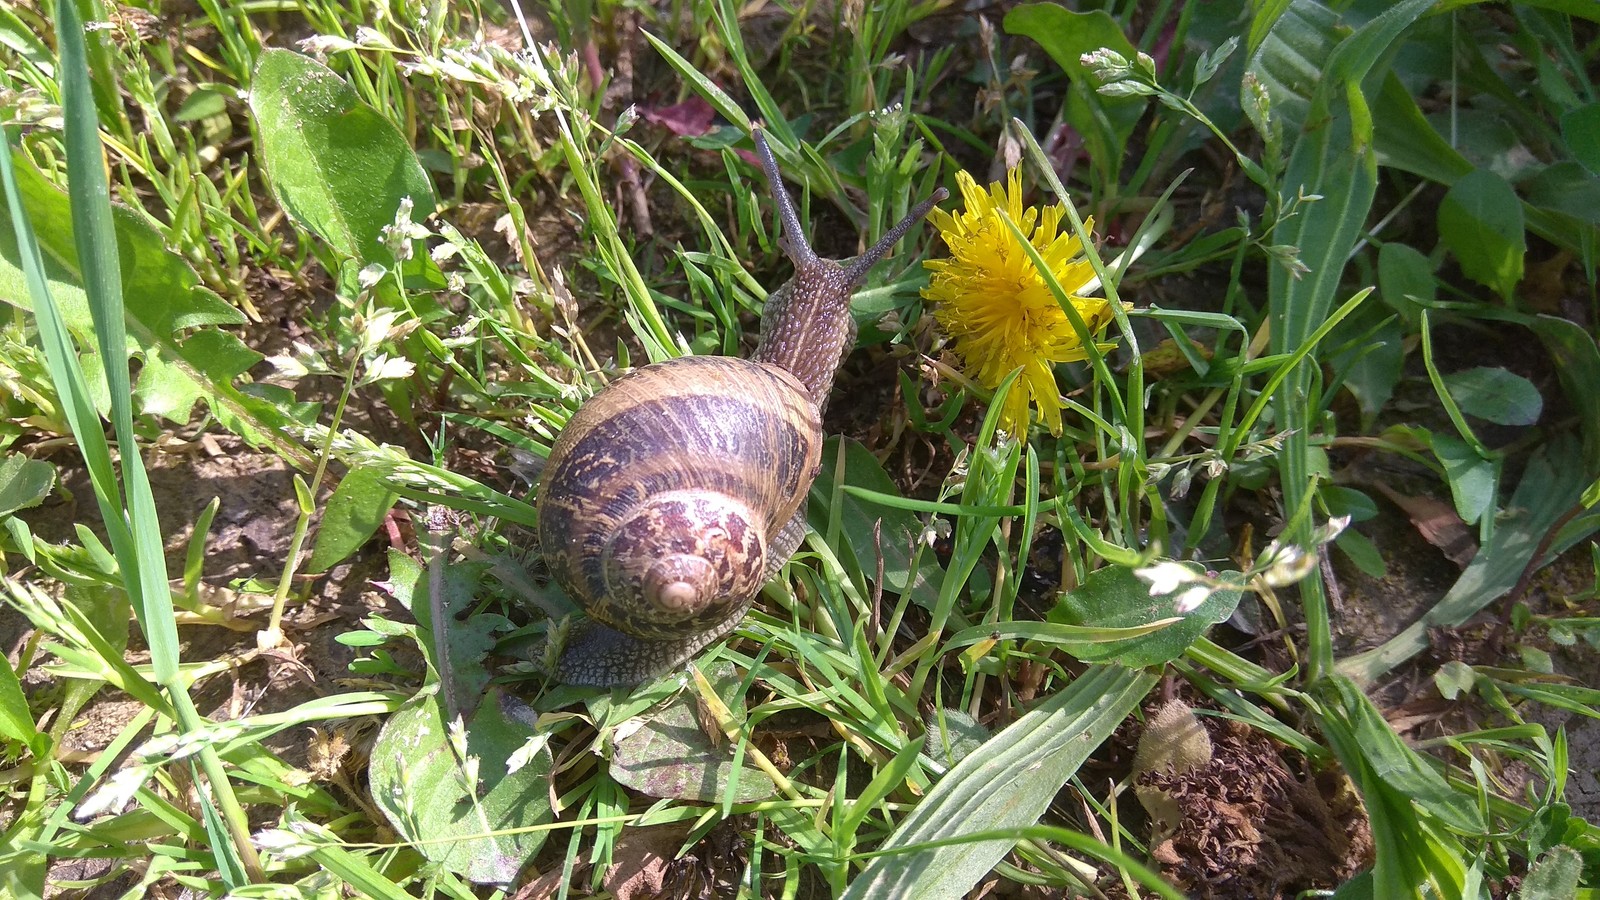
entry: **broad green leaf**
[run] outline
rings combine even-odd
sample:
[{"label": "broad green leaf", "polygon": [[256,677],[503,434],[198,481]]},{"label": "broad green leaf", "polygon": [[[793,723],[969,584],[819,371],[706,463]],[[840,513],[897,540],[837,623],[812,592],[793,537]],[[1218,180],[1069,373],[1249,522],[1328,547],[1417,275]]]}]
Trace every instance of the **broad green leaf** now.
[{"label": "broad green leaf", "polygon": [[1578,324],[1555,316],[1540,315],[1532,318],[1528,325],[1544,344],[1568,401],[1578,414],[1583,432],[1583,463],[1589,472],[1600,471],[1600,391],[1594,388],[1600,384],[1600,349],[1593,334]]},{"label": "broad green leaf", "polygon": [[1498,424],[1519,426],[1535,424],[1542,410],[1542,398],[1535,386],[1526,379],[1499,367],[1478,367],[1444,375],[1444,381],[1452,397],[1464,413]]},{"label": "broad green leaf", "polygon": [[1470,692],[1477,682],[1478,676],[1471,666],[1458,660],[1452,660],[1445,663],[1434,675],[1434,682],[1441,695],[1448,700],[1455,700],[1464,693]]},{"label": "broad green leaf", "polygon": [[[1434,628],[1455,628],[1513,588],[1549,530],[1566,511],[1572,508],[1590,482],[1577,442],[1560,435],[1536,451],[1526,467],[1508,506],[1498,515],[1494,533],[1445,596],[1418,620],[1381,646],[1340,661],[1339,670],[1363,683],[1376,679],[1428,646],[1428,632]],[[1566,531],[1546,549],[1542,565],[1595,530],[1593,525],[1573,532]]]},{"label": "broad green leaf", "polygon": [[1472,446],[1454,435],[1438,433],[1432,435],[1431,446],[1444,469],[1446,481],[1450,488],[1456,510],[1466,524],[1474,524],[1491,509],[1495,498],[1497,479],[1497,469],[1493,462],[1480,456]]},{"label": "broad green leaf", "polygon": [[1078,12],[1056,3],[1041,2],[1021,5],[1009,11],[1002,22],[1006,33],[1028,36],[1039,44],[1068,77],[1071,84],[1063,115],[1087,142],[1090,158],[1114,170],[1147,104],[1146,96],[1110,97],[1096,93],[1097,82],[1080,60],[1082,55],[1100,48],[1111,48],[1132,62],[1137,52],[1114,18],[1103,10]]},{"label": "broad green leaf", "polygon": [[213,329],[194,332],[181,342],[182,360],[171,363],[160,353],[148,355],[134,395],[140,402],[140,411],[148,415],[158,415],[176,423],[188,423],[195,403],[205,401],[210,406],[213,386],[234,384],[263,357],[231,333]]},{"label": "broad green leaf", "polygon": [[1377,517],[1379,512],[1376,502],[1366,493],[1357,489],[1329,484],[1325,484],[1319,489],[1318,496],[1320,500],[1326,507],[1329,516],[1349,516],[1353,522],[1365,522]]},{"label": "broad green leaf", "polygon": [[1093,89],[1092,75],[1081,61],[1082,55],[1101,48],[1110,48],[1132,62],[1138,52],[1112,16],[1102,10],[1079,12],[1051,3],[1027,3],[1015,7],[1006,13],[1003,23],[1006,32],[1032,38],[1074,82],[1088,82]]},{"label": "broad green leaf", "polygon": [[[1182,620],[1149,635],[1109,642],[1062,642],[1064,651],[1085,662],[1113,662],[1134,668],[1160,665],[1177,657],[1210,627],[1227,619],[1237,607],[1242,592],[1234,586],[1210,593],[1199,607],[1187,613],[1179,613],[1176,603],[1186,587],[1169,594],[1152,597],[1150,584],[1136,576],[1133,570],[1119,566],[1106,566],[1091,573],[1078,587],[1065,593],[1047,616],[1053,622],[1075,625],[1105,627],[1138,627],[1176,616]],[[1205,574],[1202,566],[1191,564],[1187,567],[1197,574]]]},{"label": "broad green leaf", "polygon": [[1562,136],[1572,156],[1593,175],[1600,175],[1600,103],[1592,103],[1569,111],[1562,116],[1561,125]]},{"label": "broad green leaf", "polygon": [[[510,623],[502,616],[482,612],[468,615],[478,594],[481,577],[488,565],[482,563],[458,562],[446,567],[443,574],[443,596],[433,603],[429,594],[431,581],[422,566],[405,553],[391,548],[389,555],[389,578],[383,585],[397,602],[411,611],[418,627],[416,633],[429,664],[446,686],[445,690],[465,715],[471,715],[473,705],[481,698],[491,679],[484,663],[495,642],[495,633],[509,629]],[[446,620],[435,628],[434,611],[440,609]],[[441,635],[445,645],[440,646],[437,639]]]},{"label": "broad green leaf", "polygon": [[1563,900],[1576,897],[1583,869],[1583,858],[1575,849],[1565,846],[1558,846],[1549,850],[1531,866],[1519,889],[1518,900]]},{"label": "broad green leaf", "polygon": [[476,883],[508,886],[545,840],[547,832],[518,830],[553,822],[548,777],[552,764],[547,738],[519,720],[507,707],[512,701],[492,689],[469,722],[448,723],[435,693],[419,697],[387,720],[373,747],[369,772],[371,796],[397,832],[427,859]]},{"label": "broad green leaf", "polygon": [[965,711],[947,708],[934,708],[925,713],[924,725],[928,740],[923,752],[946,766],[954,765],[978,749],[992,736],[990,730]]},{"label": "broad green leaf", "polygon": [[[1564,160],[1545,167],[1520,185],[1525,195],[1527,205],[1545,211],[1564,215],[1591,226],[1600,225],[1600,179],[1576,162]],[[1571,237],[1582,236],[1579,228]],[[1531,230],[1535,223],[1530,217],[1529,225]]]},{"label": "broad green leaf", "polygon": [[1436,297],[1437,280],[1434,275],[1432,262],[1418,250],[1400,242],[1387,242],[1380,248],[1378,263],[1378,280],[1380,297],[1386,304],[1404,317],[1406,321],[1414,324],[1418,319],[1418,302],[1430,302]]},{"label": "broad green leaf", "polygon": [[436,203],[431,182],[402,133],[390,122],[363,102],[336,73],[312,59],[291,51],[275,49],[262,52],[253,75],[249,104],[259,130],[259,148],[275,197],[294,220],[319,236],[343,256],[392,266],[395,260],[382,242],[382,230],[393,223],[403,198],[411,198],[418,221],[431,214]]},{"label": "broad green leaf", "polygon": [[174,120],[180,122],[193,122],[213,117],[225,116],[227,111],[227,97],[234,92],[230,89],[215,85],[200,85],[184,99],[174,114]]},{"label": "broad green leaf", "polygon": [[928,900],[960,899],[1012,848],[1014,840],[982,840],[935,848],[913,849],[919,844],[1037,823],[1063,784],[1138,704],[1156,682],[1156,674],[1110,665],[1095,666],[960,760],[931,790],[878,849],[911,851],[876,857],[842,895],[849,900],[895,900],[912,897]]},{"label": "broad green leaf", "polygon": [[385,484],[381,473],[371,469],[359,467],[350,470],[341,480],[326,504],[317,530],[313,552],[305,570],[309,573],[323,573],[352,554],[374,534],[399,497]]},{"label": "broad green leaf", "polygon": [[[1374,136],[1381,165],[1406,171],[1448,186],[1474,170],[1473,164],[1445,139],[1425,117],[1402,80],[1390,72],[1372,104],[1374,120],[1383,123]],[[1553,193],[1554,181],[1578,188],[1578,196],[1595,190],[1591,182],[1573,183],[1563,175],[1557,180],[1542,173],[1526,185],[1529,201],[1524,203],[1524,214],[1528,229],[1543,238],[1580,255],[1588,255],[1584,248],[1597,236],[1593,226],[1596,210],[1590,208],[1577,215],[1579,222],[1573,222],[1573,214],[1562,212],[1575,202],[1571,197]],[[1549,167],[1560,173],[1573,163],[1564,160]],[[1585,220],[1591,227],[1583,227]]]},{"label": "broad green leaf", "polygon": [[[1361,411],[1363,428],[1369,428],[1389,401],[1403,374],[1405,358],[1404,345],[1404,331],[1400,319],[1391,315],[1371,332],[1366,343],[1331,358],[1332,367],[1343,376],[1343,385],[1356,399]],[[1371,320],[1375,311],[1369,308],[1368,314],[1359,318],[1362,325]]]},{"label": "broad green leaf", "polygon": [[1369,538],[1354,529],[1348,529],[1337,537],[1334,544],[1358,569],[1371,578],[1381,579],[1387,576],[1387,565],[1381,553]]},{"label": "broad green leaf", "polygon": [[[769,776],[747,763],[735,769],[735,748],[725,739],[713,741],[701,725],[700,698],[691,687],[674,693],[664,704],[616,727],[609,772],[617,782],[652,797],[717,802],[722,800],[736,772],[739,781],[733,796],[734,802],[754,802],[774,796],[777,788]],[[718,661],[704,672],[718,695],[739,721],[744,718],[743,681],[731,663]]]},{"label": "broad green leaf", "polygon": [[1526,242],[1522,204],[1510,184],[1497,174],[1486,169],[1479,169],[1455,181],[1439,206],[1437,224],[1441,239],[1455,257],[1465,275],[1495,291],[1508,302],[1523,274]]},{"label": "broad green leaf", "polygon": [[8,516],[15,511],[36,506],[47,497],[55,481],[55,469],[49,463],[29,458],[22,454],[6,454],[0,462],[0,517]]}]

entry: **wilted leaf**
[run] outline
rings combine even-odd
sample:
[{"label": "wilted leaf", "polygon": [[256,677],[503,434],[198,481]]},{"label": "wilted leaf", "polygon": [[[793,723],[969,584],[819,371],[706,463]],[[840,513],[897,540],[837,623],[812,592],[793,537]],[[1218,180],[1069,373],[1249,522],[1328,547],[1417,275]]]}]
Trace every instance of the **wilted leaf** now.
[{"label": "wilted leaf", "polygon": [[669,106],[641,106],[638,111],[643,120],[663,127],[674,134],[684,137],[698,137],[709,132],[716,118],[716,110],[702,98],[697,96]]}]

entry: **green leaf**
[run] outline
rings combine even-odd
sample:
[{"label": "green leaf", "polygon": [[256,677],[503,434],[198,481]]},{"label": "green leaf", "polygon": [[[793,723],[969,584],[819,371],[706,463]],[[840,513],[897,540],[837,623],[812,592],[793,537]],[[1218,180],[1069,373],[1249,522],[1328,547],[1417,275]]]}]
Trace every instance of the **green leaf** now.
[{"label": "green leaf", "polygon": [[0,517],[8,516],[15,511],[36,506],[46,498],[55,482],[55,470],[49,463],[31,459],[22,454],[6,454],[0,465]]},{"label": "green leaf", "polygon": [[1522,204],[1510,184],[1497,174],[1486,169],[1479,169],[1455,181],[1439,206],[1437,224],[1441,239],[1455,257],[1465,275],[1499,293],[1508,303],[1523,275],[1526,240]]},{"label": "green leaf", "polygon": [[1379,295],[1385,303],[1404,317],[1407,322],[1414,323],[1418,320],[1418,302],[1430,302],[1436,297],[1437,285],[1432,262],[1418,250],[1402,243],[1390,242],[1380,247],[1378,265]]},{"label": "green leaf", "polygon": [[[1196,608],[1187,614],[1178,612],[1177,599],[1184,594],[1185,585],[1170,594],[1152,597],[1149,583],[1137,577],[1132,569],[1119,566],[1106,566],[1091,573],[1077,589],[1066,592],[1048,615],[1050,621],[1064,624],[1103,627],[1138,627],[1176,616],[1180,621],[1147,635],[1109,642],[1062,642],[1063,650],[1084,662],[1114,662],[1131,667],[1157,666],[1175,658],[1213,625],[1228,619],[1237,607],[1242,592],[1234,586],[1214,591]],[[1198,575],[1204,575],[1204,568],[1194,563],[1186,566]]]},{"label": "green leaf", "polygon": [[0,8],[0,46],[6,47],[38,69],[44,75],[52,75],[54,71],[54,56],[50,50],[31,28],[24,24],[9,5]]},{"label": "green leaf", "polygon": [[1097,93],[1097,81],[1080,60],[1081,55],[1103,47],[1112,49],[1132,62],[1138,52],[1114,18],[1103,10],[1076,12],[1056,3],[1041,2],[1020,5],[1007,13],[1002,25],[1007,33],[1028,36],[1039,44],[1063,70],[1071,83],[1063,115],[1087,142],[1090,158],[1114,169],[1147,105],[1145,96],[1110,97]]},{"label": "green leaf", "polygon": [[1600,385],[1600,349],[1593,335],[1585,328],[1564,318],[1540,314],[1527,324],[1541,340],[1551,357],[1552,365],[1558,376],[1569,404],[1577,411],[1583,434],[1583,458],[1586,469],[1591,472],[1600,471],[1600,391],[1595,390],[1595,385]]},{"label": "green leaf", "polygon": [[1436,687],[1446,700],[1455,700],[1462,695],[1470,693],[1477,681],[1477,672],[1465,663],[1455,659],[1444,664],[1435,674],[1433,679]]},{"label": "green leaf", "polygon": [[1138,52],[1112,16],[1103,10],[1077,12],[1057,4],[1040,2],[1020,4],[1006,13],[1003,24],[1006,33],[1032,37],[1073,82],[1086,83],[1092,90],[1095,86],[1092,74],[1081,62],[1081,56],[1097,49],[1110,48],[1132,62]]},{"label": "green leaf", "polygon": [[[482,574],[488,568],[486,563],[458,562],[447,566],[443,573],[441,598],[430,598],[431,579],[415,560],[399,550],[391,549],[389,553],[389,578],[384,586],[400,604],[410,610],[417,623],[416,635],[431,667],[445,685],[444,689],[453,704],[465,714],[470,714],[492,679],[484,663],[495,642],[495,633],[510,628],[510,623],[502,616],[482,612],[468,615],[478,595]],[[435,627],[434,616],[436,608],[444,616],[441,627]]]},{"label": "green leaf", "polygon": [[[1591,226],[1600,224],[1600,179],[1576,162],[1568,160],[1558,162],[1545,167],[1532,177],[1520,183],[1528,205],[1538,209],[1566,216]],[[1578,227],[1569,238],[1580,238],[1583,229]],[[1533,229],[1534,223],[1530,218],[1529,227]]]},{"label": "green leaf", "polygon": [[1347,529],[1336,538],[1334,544],[1358,569],[1371,578],[1380,579],[1385,578],[1388,572],[1386,563],[1381,554],[1371,540],[1354,529]]},{"label": "green leaf", "polygon": [[427,859],[474,882],[508,886],[546,839],[546,830],[515,831],[553,822],[548,779],[553,761],[544,736],[525,724],[507,707],[514,702],[493,689],[466,725],[448,723],[435,695],[420,696],[387,720],[373,747],[369,772],[371,795],[397,832]]},{"label": "green leaf", "polygon": [[392,224],[403,198],[409,197],[415,205],[417,221],[432,213],[436,203],[431,182],[403,135],[389,120],[361,102],[356,93],[336,73],[312,59],[290,51],[274,49],[263,52],[254,71],[249,103],[260,133],[259,148],[275,197],[296,222],[319,236],[341,255],[392,266],[395,260],[382,241],[382,229]]},{"label": "green leaf", "polygon": [[387,487],[380,471],[358,467],[350,470],[341,480],[326,504],[317,532],[313,552],[305,570],[309,573],[323,573],[346,558],[372,537],[398,499],[398,495]]},{"label": "green leaf", "polygon": [[0,737],[28,746],[37,755],[45,747],[37,742],[39,735],[17,675],[7,660],[0,656]]},{"label": "green leaf", "polygon": [[1374,896],[1396,900],[1400,898],[1463,897],[1466,871],[1461,844],[1444,825],[1477,835],[1487,827],[1474,803],[1451,788],[1442,775],[1408,747],[1383,718],[1375,706],[1348,679],[1333,677],[1323,684],[1327,703],[1319,705],[1319,721],[1332,749],[1359,789],[1370,820],[1375,847]]},{"label": "green leaf", "polygon": [[194,404],[205,400],[210,406],[216,385],[232,385],[264,356],[247,346],[232,333],[211,329],[195,332],[182,341],[183,360],[173,362],[158,353],[147,355],[134,395],[140,402],[140,409],[144,414],[161,416],[175,423],[184,424],[189,422]]},{"label": "green leaf", "polygon": [[1466,524],[1474,524],[1491,509],[1495,498],[1497,471],[1494,464],[1480,455],[1471,445],[1453,435],[1435,433],[1431,439],[1432,449],[1443,467],[1456,510]]},{"label": "green leaf", "polygon": [[[1391,398],[1403,374],[1405,358],[1404,331],[1399,317],[1390,316],[1370,332],[1367,341],[1330,359],[1334,369],[1343,375],[1343,385],[1356,399],[1361,411],[1364,430],[1370,428]],[[1367,314],[1362,320],[1371,320]]]},{"label": "green leaf", "polygon": [[[675,692],[664,704],[617,727],[609,770],[617,782],[652,797],[714,802],[722,800],[737,771],[738,783],[733,795],[733,802],[754,802],[772,797],[778,789],[769,776],[747,764],[735,768],[735,748],[725,740],[713,741],[700,725],[699,698],[692,688]],[[744,719],[743,681],[731,663],[719,660],[703,672],[719,696],[739,721]]]},{"label": "green leaf", "polygon": [[962,898],[1011,848],[1015,840],[981,840],[934,848],[914,849],[916,845],[994,830],[1032,825],[1039,820],[1063,784],[1138,704],[1156,682],[1156,674],[1111,665],[1095,666],[962,759],[932,789],[878,849],[882,851],[910,850],[876,857],[843,893],[846,900],[871,900],[914,897],[926,900]]},{"label": "green leaf", "polygon": [[1443,379],[1451,395],[1463,412],[1497,424],[1521,426],[1534,424],[1542,411],[1542,398],[1535,386],[1526,379],[1499,367],[1479,367],[1445,375]]},{"label": "green leaf", "polygon": [[1583,858],[1575,849],[1565,846],[1557,846],[1549,850],[1532,865],[1522,883],[1518,895],[1519,900],[1565,900],[1576,897],[1583,866]]},{"label": "green leaf", "polygon": [[1600,175],[1600,103],[1592,103],[1567,111],[1561,118],[1562,137],[1574,159],[1583,165],[1591,174]]}]

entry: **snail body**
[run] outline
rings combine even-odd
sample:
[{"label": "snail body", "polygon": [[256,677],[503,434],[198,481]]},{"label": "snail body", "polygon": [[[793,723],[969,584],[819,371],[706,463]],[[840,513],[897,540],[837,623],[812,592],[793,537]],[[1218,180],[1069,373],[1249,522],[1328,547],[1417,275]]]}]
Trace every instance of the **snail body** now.
[{"label": "snail body", "polygon": [[821,410],[839,363],[855,339],[849,297],[866,272],[945,195],[941,188],[848,268],[814,254],[805,240],[767,144],[758,130],[754,134],[785,230],[784,247],[797,269],[790,282],[769,296],[762,320],[762,340],[752,357],[682,357],[646,366],[614,382],[579,408],[560,435],[546,465],[537,504],[542,551],[554,581],[584,608],[590,618],[573,626],[554,674],[563,682],[606,686],[630,684],[664,673],[735,628],[763,585],[781,570],[804,536],[803,502],[821,466]]}]

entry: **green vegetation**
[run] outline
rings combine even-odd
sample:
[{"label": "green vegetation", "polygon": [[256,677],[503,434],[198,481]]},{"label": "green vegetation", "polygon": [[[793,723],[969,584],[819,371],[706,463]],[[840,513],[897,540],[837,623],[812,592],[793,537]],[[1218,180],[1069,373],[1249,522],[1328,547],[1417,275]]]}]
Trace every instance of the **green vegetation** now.
[{"label": "green vegetation", "polygon": [[[1600,887],[1599,811],[1600,530],[1600,8],[1588,0],[1019,4],[987,17],[939,2],[496,5],[340,0],[188,4],[76,2],[0,7],[0,200],[0,638],[0,895],[306,897],[960,897],[979,887],[1052,896],[1592,897]],[[630,368],[684,354],[746,354],[765,298],[789,273],[748,132],[762,121],[819,252],[851,257],[938,187],[969,187],[875,271],[853,300],[860,334],[825,419],[830,435],[800,551],[733,635],[664,680],[614,692],[555,684],[546,674],[575,607],[548,584],[533,539],[538,464],[581,401]],[[1033,272],[1028,316],[992,275]],[[956,334],[960,316],[1014,325]],[[991,229],[962,251],[960,222]]]}]

